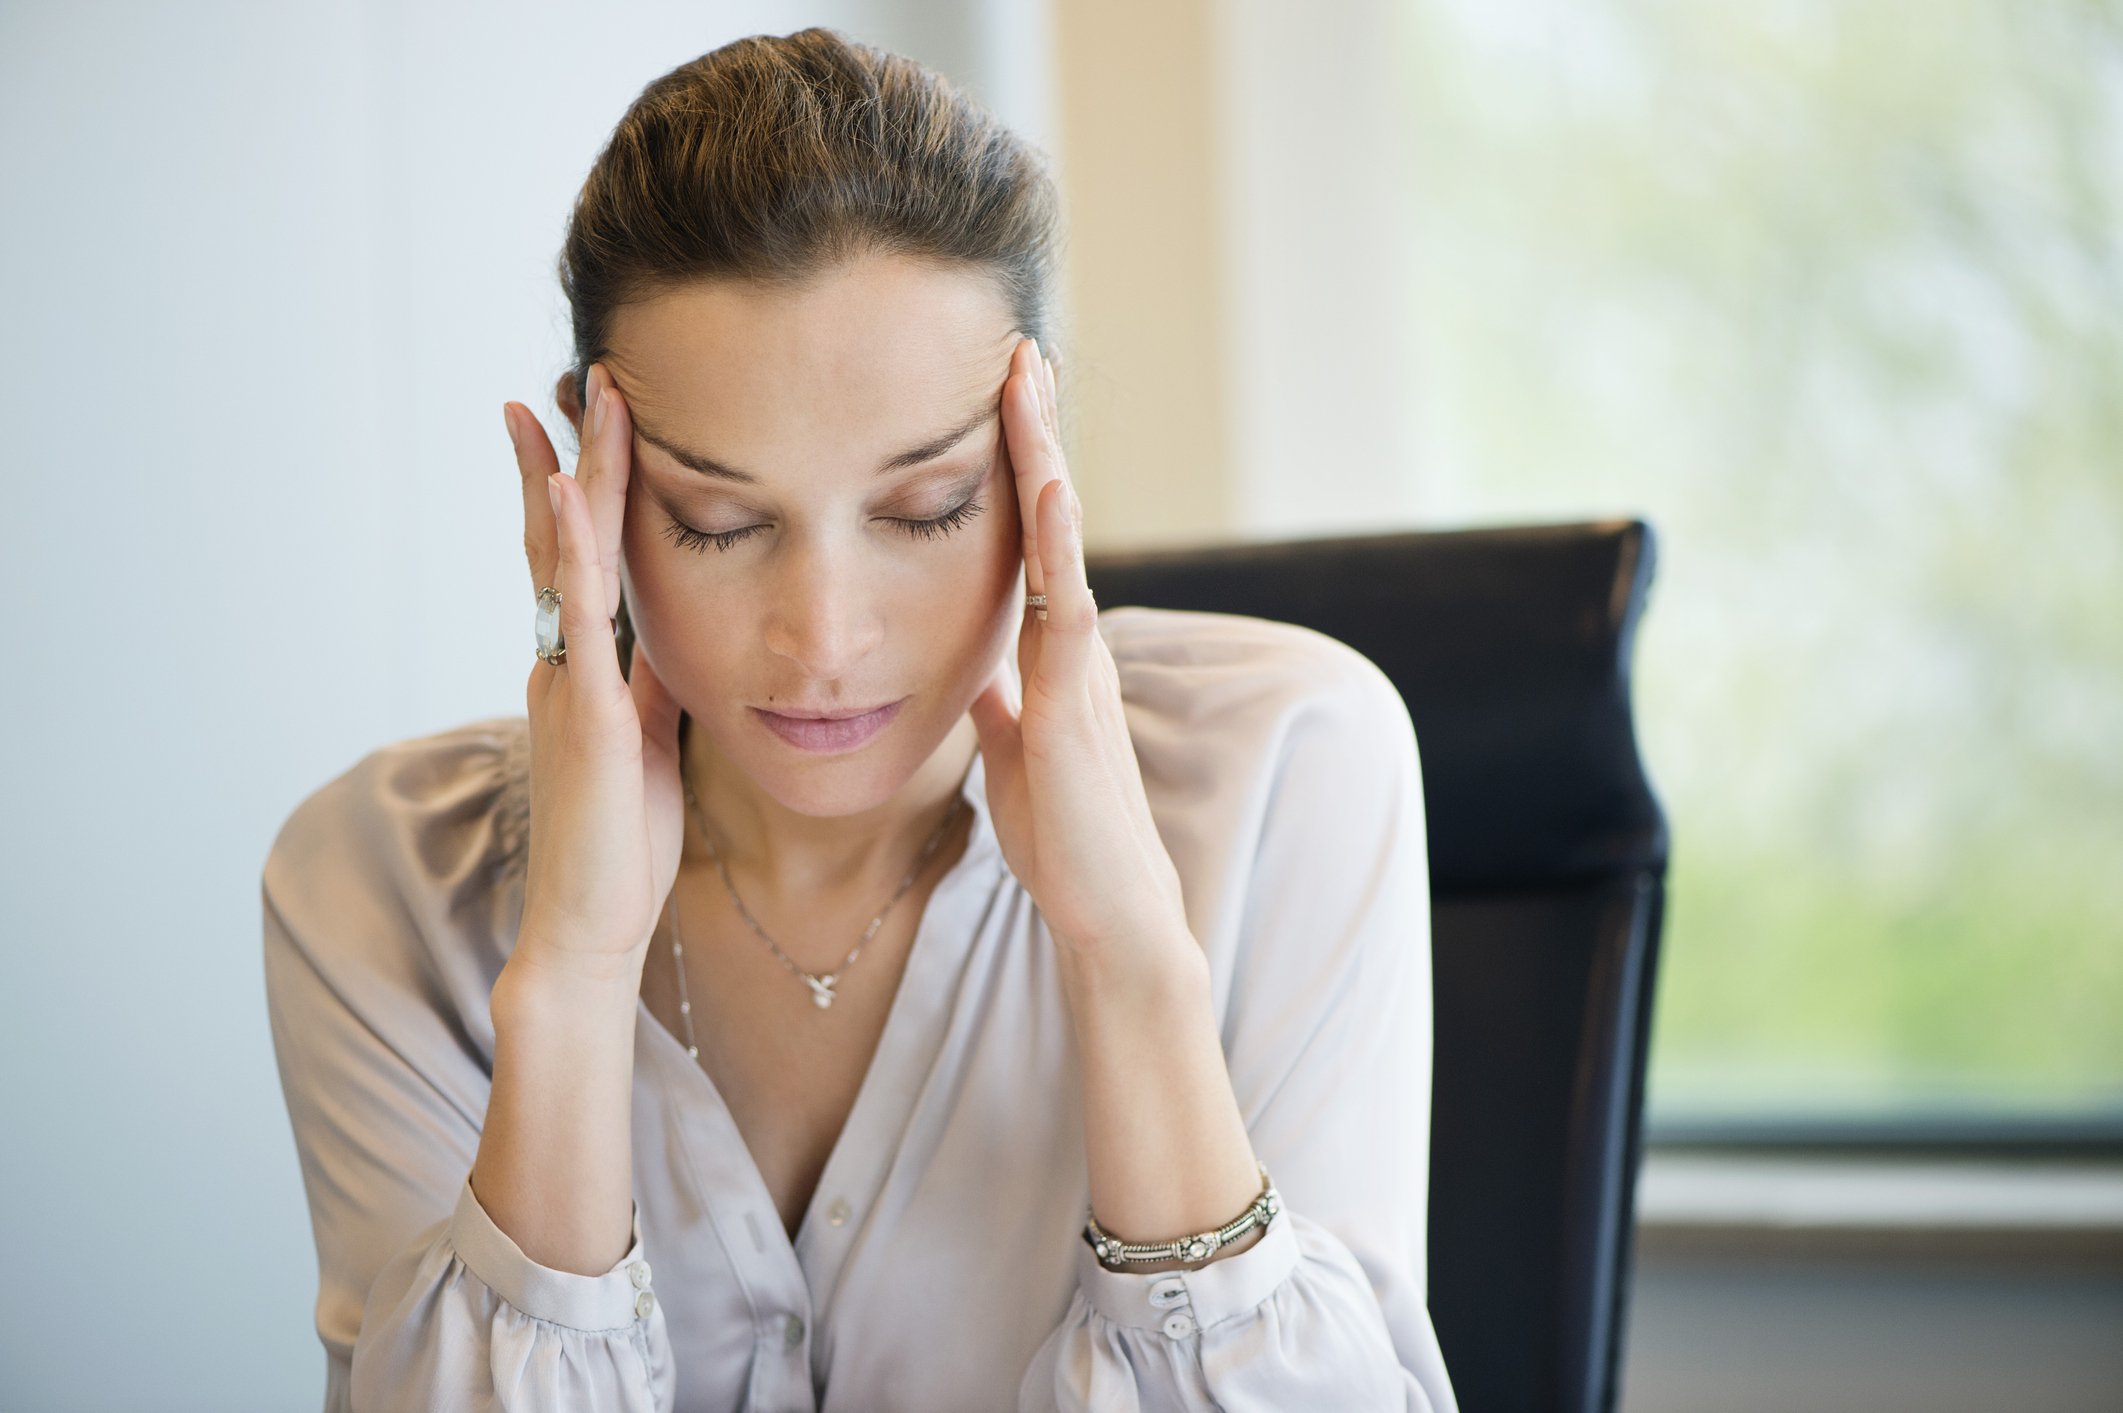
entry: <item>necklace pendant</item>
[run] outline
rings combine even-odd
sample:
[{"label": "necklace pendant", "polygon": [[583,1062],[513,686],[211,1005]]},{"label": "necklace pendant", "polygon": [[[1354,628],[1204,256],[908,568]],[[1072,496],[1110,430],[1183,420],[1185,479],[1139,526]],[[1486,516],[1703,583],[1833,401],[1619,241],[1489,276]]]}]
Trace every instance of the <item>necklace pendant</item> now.
[{"label": "necklace pendant", "polygon": [[812,990],[814,1004],[821,1009],[829,1008],[835,996],[832,986],[837,977],[821,979],[806,975],[804,979]]}]

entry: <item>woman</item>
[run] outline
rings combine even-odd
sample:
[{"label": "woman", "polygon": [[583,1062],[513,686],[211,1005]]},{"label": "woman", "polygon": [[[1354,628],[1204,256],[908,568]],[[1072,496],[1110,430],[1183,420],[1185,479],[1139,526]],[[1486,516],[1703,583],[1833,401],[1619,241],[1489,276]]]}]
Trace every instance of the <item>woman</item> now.
[{"label": "woman", "polygon": [[581,191],[561,262],[576,350],[557,395],[581,448],[569,477],[529,408],[504,407],[524,486],[525,544],[541,611],[525,717],[478,722],[374,751],[295,810],[264,867],[266,968],[275,1043],[317,1231],[329,1407],[647,1409],[1448,1409],[1453,1403],[1423,1300],[1429,1009],[1424,835],[1414,733],[1397,692],[1367,659],[1322,634],[1249,617],[1094,605],[1060,439],[1049,319],[1058,220],[1039,156],[918,65],[813,29],[734,42],[652,83],[626,115]]}]

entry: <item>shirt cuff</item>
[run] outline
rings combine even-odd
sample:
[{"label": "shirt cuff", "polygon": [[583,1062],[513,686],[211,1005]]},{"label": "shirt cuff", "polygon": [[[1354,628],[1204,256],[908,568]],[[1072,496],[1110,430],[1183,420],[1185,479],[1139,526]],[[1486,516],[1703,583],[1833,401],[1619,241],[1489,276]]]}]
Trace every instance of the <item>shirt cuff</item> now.
[{"label": "shirt cuff", "polygon": [[468,1174],[460,1189],[448,1229],[448,1240],[467,1268],[511,1306],[533,1317],[586,1332],[621,1328],[647,1318],[655,1300],[649,1289],[650,1270],[642,1255],[638,1202],[631,1206],[629,1251],[606,1273],[590,1277],[533,1262],[495,1223],[474,1194]]},{"label": "shirt cuff", "polygon": [[1205,1327],[1256,1308],[1290,1275],[1301,1255],[1287,1206],[1273,1218],[1263,1235],[1244,1251],[1222,1257],[1192,1271],[1135,1272],[1111,1270],[1101,1263],[1089,1244],[1078,1240],[1076,1254],[1078,1283],[1091,1306],[1107,1319],[1121,1326],[1172,1333],[1167,1323],[1177,1307],[1189,1310],[1194,1328]]}]

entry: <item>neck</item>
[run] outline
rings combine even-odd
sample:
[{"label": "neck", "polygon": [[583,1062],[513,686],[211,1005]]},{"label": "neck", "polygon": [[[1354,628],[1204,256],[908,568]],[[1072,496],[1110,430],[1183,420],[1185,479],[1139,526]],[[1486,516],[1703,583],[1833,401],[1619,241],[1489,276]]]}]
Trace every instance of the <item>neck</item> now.
[{"label": "neck", "polygon": [[[978,738],[971,716],[963,716],[933,754],[895,795],[872,809],[845,816],[819,817],[794,812],[758,789],[742,772],[726,764],[688,721],[681,750],[681,770],[699,802],[716,849],[732,872],[754,881],[746,891],[748,903],[755,888],[766,897],[814,899],[895,886],[951,810],[977,748]],[[688,829],[701,827],[689,818]]]}]

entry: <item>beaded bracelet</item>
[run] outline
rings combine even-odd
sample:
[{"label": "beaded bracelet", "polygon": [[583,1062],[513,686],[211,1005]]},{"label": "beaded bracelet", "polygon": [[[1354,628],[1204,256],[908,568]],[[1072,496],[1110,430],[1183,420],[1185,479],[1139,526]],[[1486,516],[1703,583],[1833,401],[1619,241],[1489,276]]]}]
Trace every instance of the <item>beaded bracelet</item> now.
[{"label": "beaded bracelet", "polygon": [[1165,1243],[1125,1243],[1103,1231],[1087,1207],[1087,1224],[1083,1236],[1102,1264],[1114,1270],[1129,1264],[1167,1260],[1200,1261],[1258,1224],[1265,1229],[1280,1209],[1280,1198],[1263,1163],[1257,1162],[1263,1183],[1262,1190],[1242,1214],[1219,1228]]}]

